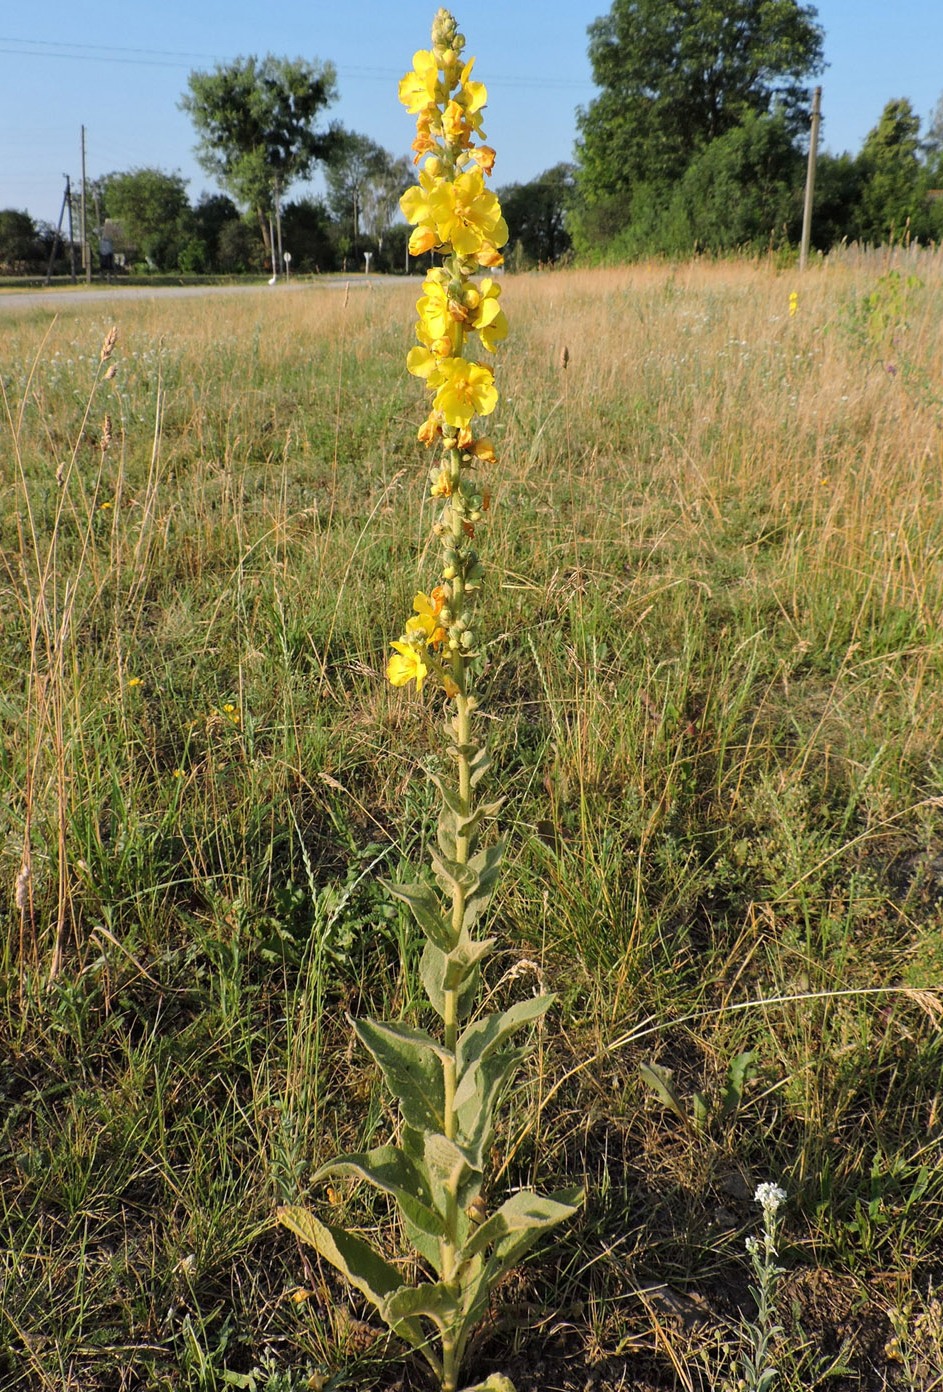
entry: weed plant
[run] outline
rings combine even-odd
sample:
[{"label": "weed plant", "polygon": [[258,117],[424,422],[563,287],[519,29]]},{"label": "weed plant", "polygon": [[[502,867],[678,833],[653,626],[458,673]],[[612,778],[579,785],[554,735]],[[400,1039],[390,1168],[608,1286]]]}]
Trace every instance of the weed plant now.
[{"label": "weed plant", "polygon": [[[868,267],[823,267],[796,284],[764,267],[700,265],[507,277],[502,300],[514,325],[493,432],[502,466],[491,509],[488,666],[481,679],[493,766],[514,812],[487,985],[491,1009],[505,1008],[531,984],[560,998],[504,1112],[494,1188],[584,1186],[586,1213],[510,1277],[470,1356],[470,1369],[505,1366],[520,1389],[711,1387],[754,1309],[745,1249],[756,1182],[773,1177],[790,1195],[779,1238],[780,1387],[939,1388],[943,1194],[940,1027],[943,1016],[943,563],[943,285],[930,258],[896,317]],[[368,1061],[351,1043],[344,1013],[414,1021],[421,1006],[418,938],[407,911],[376,884],[406,879],[433,804],[418,770],[440,715],[383,682],[386,646],[429,566],[428,521],[413,504],[428,459],[415,441],[414,385],[404,369],[418,281],[340,287],[50,310],[4,305],[0,574],[2,807],[0,1386],[24,1391],[423,1386],[420,1367],[395,1363],[367,1308],[273,1220],[276,1206],[318,1202],[310,1177],[330,1156],[382,1143],[392,1118]],[[387,1208],[368,1194],[337,1190],[337,1224],[388,1231]]]}]

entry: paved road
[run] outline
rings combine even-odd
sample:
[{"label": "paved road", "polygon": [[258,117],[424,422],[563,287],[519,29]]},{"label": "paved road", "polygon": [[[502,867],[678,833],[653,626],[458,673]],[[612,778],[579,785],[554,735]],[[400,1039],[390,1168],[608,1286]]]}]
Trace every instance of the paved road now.
[{"label": "paved road", "polygon": [[0,311],[45,306],[55,312],[59,307],[79,305],[95,306],[119,301],[171,299],[256,294],[280,295],[342,289],[348,286],[351,291],[364,289],[373,290],[386,285],[403,284],[403,278],[392,276],[372,276],[368,278],[361,274],[354,276],[325,276],[315,280],[305,280],[271,287],[264,285],[192,286],[142,286],[94,285],[86,289],[64,289],[56,287],[29,291],[0,290]]}]

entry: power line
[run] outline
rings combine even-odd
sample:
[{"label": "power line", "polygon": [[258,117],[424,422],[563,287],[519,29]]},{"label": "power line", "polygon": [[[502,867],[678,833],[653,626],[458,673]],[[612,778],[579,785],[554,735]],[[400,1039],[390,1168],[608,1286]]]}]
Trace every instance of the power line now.
[{"label": "power line", "polygon": [[[60,41],[25,39],[0,36],[0,45],[29,45],[25,48],[0,47],[1,54],[84,62],[98,62],[124,65],[175,68],[189,67],[196,61],[223,64],[233,60],[220,58],[218,54],[190,53],[168,50],[95,45]],[[551,76],[533,77],[509,76],[491,74],[487,85],[498,88],[508,87],[563,90],[572,89],[590,89],[594,85],[590,79],[571,79]],[[400,69],[360,66],[348,67],[334,64],[339,76],[387,83],[401,75]]]}]

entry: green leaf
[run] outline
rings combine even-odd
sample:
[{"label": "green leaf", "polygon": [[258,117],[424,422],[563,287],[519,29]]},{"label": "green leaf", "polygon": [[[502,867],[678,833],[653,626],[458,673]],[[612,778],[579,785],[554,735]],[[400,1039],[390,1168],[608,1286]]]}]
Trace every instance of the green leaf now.
[{"label": "green leaf", "polygon": [[440,1331],[448,1331],[454,1328],[457,1319],[460,1315],[460,1309],[454,1293],[442,1282],[420,1284],[416,1286],[402,1285],[387,1297],[381,1312],[389,1325],[394,1328],[402,1320],[410,1321],[425,1317],[434,1322]]},{"label": "green leaf", "polygon": [[440,849],[448,864],[455,860],[457,853],[457,816],[448,806],[442,806],[437,821],[437,841]]},{"label": "green leaf", "polygon": [[[492,951],[494,940],[484,940],[475,944],[477,955],[456,978],[456,954],[464,950],[460,947],[453,953],[447,954],[442,952],[430,942],[426,943],[420,962],[420,978],[432,1005],[439,1015],[444,1018],[446,989],[453,989],[461,982],[458,996],[457,1019],[460,1024],[471,1013],[477,997],[478,979],[477,961]],[[458,958],[459,965],[465,959]]]},{"label": "green leaf", "polygon": [[429,1133],[423,1139],[424,1165],[429,1177],[432,1193],[432,1201],[441,1207],[443,1214],[446,1210],[445,1194],[453,1193],[457,1204],[462,1211],[468,1208],[480,1194],[482,1185],[482,1169],[475,1166],[466,1151],[450,1139],[441,1134]]},{"label": "green leaf", "polygon": [[409,907],[420,927],[430,941],[443,951],[449,951],[455,946],[456,938],[451,926],[444,917],[436,894],[430,887],[420,883],[396,884],[383,880],[379,881],[393,897]]},{"label": "green leaf", "polygon": [[[322,1223],[309,1210],[298,1207],[282,1207],[277,1210],[277,1220],[304,1242],[314,1248],[339,1271],[348,1281],[365,1295],[385,1318],[384,1309],[388,1297],[402,1286],[401,1273],[361,1239],[341,1229]],[[426,1341],[421,1324],[403,1318],[395,1327],[395,1332],[414,1348],[421,1349]]]},{"label": "green leaf", "polygon": [[726,1084],[720,1110],[722,1119],[727,1120],[735,1114],[740,1105],[745,1084],[756,1072],[757,1051],[750,1050],[737,1055],[728,1066]]},{"label": "green leaf", "polygon": [[544,1197],[530,1191],[521,1191],[514,1194],[474,1232],[463,1248],[461,1258],[484,1253],[490,1245],[511,1234],[539,1232],[571,1218],[579,1206],[573,1203],[573,1191],[565,1191],[563,1196]]},{"label": "green leaf", "polygon": [[457,817],[467,816],[467,810],[460,795],[457,787],[436,773],[430,771],[427,775],[439,792],[444,806]]},{"label": "green leaf", "polygon": [[313,1177],[315,1183],[330,1175],[353,1176],[366,1181],[395,1199],[404,1217],[416,1228],[436,1242],[445,1235],[445,1227],[441,1217],[433,1208],[429,1181],[422,1169],[401,1149],[388,1145],[367,1152],[340,1156],[320,1167]]},{"label": "green leaf", "polygon": [[639,1065],[639,1071],[643,1080],[662,1102],[684,1122],[688,1120],[680,1097],[672,1083],[673,1071],[661,1065],[649,1062],[644,1062]]},{"label": "green leaf", "polygon": [[478,853],[470,860],[468,868],[475,873],[475,885],[467,894],[462,928],[470,932],[477,920],[488,907],[498,879],[503,852],[503,842],[500,841]]},{"label": "green leaf", "polygon": [[441,856],[430,846],[429,855],[437,881],[445,893],[453,893],[456,886],[469,894],[477,888],[479,878],[475,868],[470,864],[463,864],[446,856]]},{"label": "green leaf", "polygon": [[406,1123],[422,1131],[444,1131],[444,1088],[442,1063],[451,1061],[451,1057],[439,1043],[426,1033],[403,1025],[351,1019],[350,1023],[381,1069],[388,1087],[398,1100]]},{"label": "green leaf", "polygon": [[491,760],[486,746],[482,746],[471,759],[470,766],[470,782],[472,787],[475,788],[490,768]]},{"label": "green leaf", "polygon": [[475,1168],[483,1168],[486,1154],[490,1148],[493,1128],[493,1116],[496,1103],[508,1077],[520,1064],[526,1051],[515,1047],[476,1061],[470,1065],[463,1077],[463,1102],[455,1108],[458,1131],[457,1140],[466,1151]]},{"label": "green leaf", "polygon": [[[494,1284],[522,1258],[544,1230],[543,1228],[530,1228],[510,1232],[498,1240],[491,1255],[486,1264],[486,1270],[489,1287],[493,1288]],[[584,1200],[584,1195],[581,1189],[576,1187],[556,1192],[550,1196],[551,1200],[569,1208],[568,1217],[575,1216]]]},{"label": "green leaf", "polygon": [[471,1023],[457,1041],[456,1056],[459,1078],[469,1064],[494,1052],[519,1028],[543,1015],[554,1002],[556,996],[544,995],[523,1000],[514,1004],[508,1010],[481,1018]]}]

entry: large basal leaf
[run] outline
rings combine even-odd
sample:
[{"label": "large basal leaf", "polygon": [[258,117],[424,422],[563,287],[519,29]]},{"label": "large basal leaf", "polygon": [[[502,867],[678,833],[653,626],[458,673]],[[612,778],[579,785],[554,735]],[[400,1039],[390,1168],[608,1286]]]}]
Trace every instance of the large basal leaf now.
[{"label": "large basal leaf", "polygon": [[510,1234],[537,1233],[571,1218],[577,1210],[573,1202],[573,1192],[565,1190],[563,1199],[557,1196],[542,1196],[530,1191],[520,1191],[510,1196],[471,1236],[463,1247],[461,1258],[485,1253],[488,1248]]},{"label": "large basal leaf", "polygon": [[367,1152],[340,1156],[320,1167],[313,1177],[315,1183],[330,1175],[352,1176],[364,1180],[395,1199],[404,1217],[434,1242],[445,1236],[445,1227],[441,1217],[433,1208],[429,1182],[421,1167],[401,1149],[393,1146],[382,1146]]},{"label": "large basal leaf", "polygon": [[[363,1240],[341,1229],[323,1223],[306,1209],[298,1207],[282,1207],[277,1210],[277,1220],[304,1242],[314,1248],[371,1301],[385,1319],[384,1309],[389,1296],[402,1287],[402,1275]],[[425,1335],[418,1320],[400,1319],[394,1331],[414,1348],[421,1349],[425,1342]]]},{"label": "large basal leaf", "polygon": [[408,906],[426,937],[440,949],[447,952],[455,946],[456,936],[450,924],[442,914],[438,898],[430,887],[420,883],[395,884],[388,881],[380,881],[393,897]]},{"label": "large basal leaf", "polygon": [[451,1058],[440,1044],[426,1033],[403,1025],[351,1019],[350,1023],[381,1069],[389,1089],[399,1101],[402,1114],[408,1124],[422,1131],[444,1131],[444,1089],[442,1065]]},{"label": "large basal leaf", "polygon": [[555,1001],[553,994],[525,999],[512,1005],[508,1010],[481,1018],[473,1022],[462,1034],[457,1043],[456,1056],[459,1079],[469,1064],[494,1052],[520,1027],[541,1017]]}]

